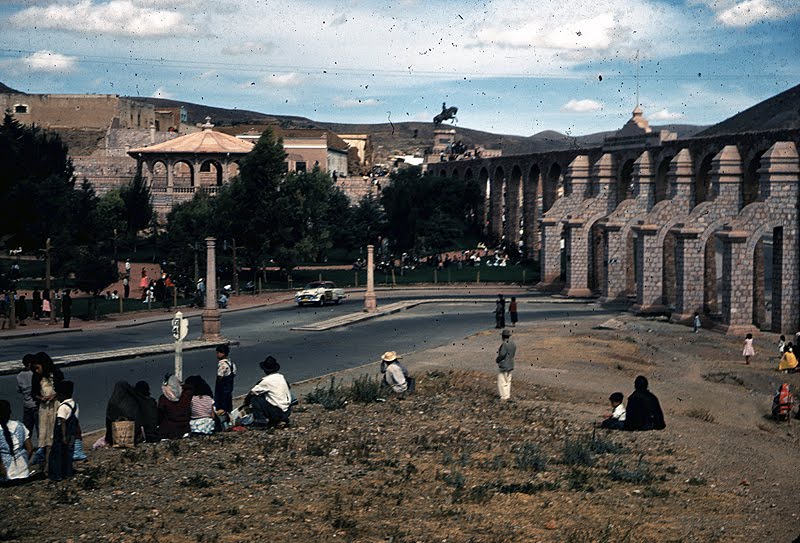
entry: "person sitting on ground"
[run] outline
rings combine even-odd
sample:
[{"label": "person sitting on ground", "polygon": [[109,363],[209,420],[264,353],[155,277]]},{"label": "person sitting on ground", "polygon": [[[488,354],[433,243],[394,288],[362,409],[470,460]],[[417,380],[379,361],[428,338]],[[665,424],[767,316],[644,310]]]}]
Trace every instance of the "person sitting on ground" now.
[{"label": "person sitting on ground", "polygon": [[167,374],[162,389],[162,394],[158,401],[158,420],[159,424],[158,433],[160,439],[179,439],[188,435],[190,431],[189,422],[191,418],[191,405],[192,391],[189,386],[183,386],[175,375]]},{"label": "person sitting on ground", "polygon": [[778,352],[782,355],[786,344],[786,339],[785,335],[780,335],[780,336],[777,348],[778,348]]},{"label": "person sitting on ground", "polygon": [[622,392],[615,392],[610,395],[609,400],[612,408],[612,412],[610,416],[601,422],[600,427],[607,429],[612,429],[621,430],[625,428],[626,414],[626,410],[623,404],[624,396]]},{"label": "person sitting on ground", "polygon": [[403,395],[408,389],[407,370],[400,365],[397,355],[395,351],[388,351],[383,354],[382,359],[381,370],[384,375],[383,381],[386,386],[390,387],[395,394]]},{"label": "person sitting on ground", "polygon": [[793,405],[794,400],[789,388],[789,383],[782,383],[778,389],[773,399],[772,410],[772,415],[775,420],[785,420],[789,418]]},{"label": "person sitting on ground", "polygon": [[793,343],[789,341],[784,347],[783,354],[780,360],[778,370],[788,373],[789,372],[793,372],[797,370],[798,364],[797,358],[793,352]]},{"label": "person sitting on ground", "polygon": [[56,384],[56,393],[60,403],[57,412],[56,424],[54,430],[52,449],[48,465],[48,479],[56,481],[74,476],[73,461],[75,440],[78,436],[79,407],[72,397],[74,392],[74,385],[72,381],[65,380]]},{"label": "person sitting on ground", "polygon": [[158,440],[158,409],[154,400],[150,395],[149,385],[143,381],[139,381],[133,388],[127,381],[119,381],[115,385],[111,396],[107,404],[106,415],[106,425],[105,444],[113,446],[113,423],[119,421],[135,421],[134,437],[136,442]]},{"label": "person sitting on ground", "polygon": [[292,402],[290,389],[283,375],[279,373],[280,366],[275,358],[268,355],[265,360],[259,364],[266,376],[250,390],[245,399],[244,405],[249,405],[252,411],[254,426],[269,427],[274,427],[282,423],[288,425]]},{"label": "person sitting on ground", "polygon": [[635,380],[635,391],[629,396],[626,411],[625,429],[635,431],[661,430],[666,427],[663,413],[658,400],[656,396],[648,390],[648,380],[643,376],[637,376]]},{"label": "person sitting on ground", "polygon": [[189,422],[190,432],[193,435],[209,435],[213,434],[215,429],[214,408],[214,401],[212,392],[208,383],[199,375],[188,376],[184,383],[192,390],[191,407],[191,417]]},{"label": "person sitting on ground", "polygon": [[11,420],[11,404],[5,400],[0,400],[0,428],[2,432],[0,439],[0,482],[14,481],[27,479],[29,475],[28,463],[33,451],[29,430],[19,421]]}]

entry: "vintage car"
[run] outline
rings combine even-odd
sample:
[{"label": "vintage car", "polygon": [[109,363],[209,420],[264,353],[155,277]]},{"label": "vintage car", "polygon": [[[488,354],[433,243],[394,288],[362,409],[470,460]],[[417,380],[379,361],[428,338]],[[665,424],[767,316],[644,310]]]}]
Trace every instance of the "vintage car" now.
[{"label": "vintage car", "polygon": [[295,298],[296,305],[313,304],[321,306],[327,303],[339,304],[346,296],[344,290],[338,287],[331,281],[315,281],[308,284],[300,291],[296,293]]}]

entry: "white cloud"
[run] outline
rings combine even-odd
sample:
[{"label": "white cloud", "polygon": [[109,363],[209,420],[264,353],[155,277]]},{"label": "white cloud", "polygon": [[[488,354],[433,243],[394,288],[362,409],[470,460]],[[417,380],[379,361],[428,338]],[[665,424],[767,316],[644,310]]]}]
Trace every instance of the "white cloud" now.
[{"label": "white cloud", "polygon": [[677,120],[685,118],[685,114],[681,113],[668,111],[667,107],[648,116],[646,115],[651,121],[662,121],[666,120],[668,121]]},{"label": "white cloud", "polygon": [[573,99],[563,105],[560,109],[563,112],[584,113],[598,111],[603,108],[602,104],[594,100],[588,99],[577,100]]},{"label": "white cloud", "polygon": [[787,19],[800,13],[800,3],[796,0],[693,0],[694,4],[705,5],[715,13],[716,20],[725,26],[736,27],[744,27],[766,21]]},{"label": "white cloud", "polygon": [[483,28],[478,34],[478,43],[482,45],[494,44],[503,47],[542,47],[550,49],[577,50],[600,50],[608,48],[612,44],[616,24],[612,14],[607,13],[590,18],[571,22],[566,25],[557,25],[555,29],[549,22],[545,25],[539,22],[529,22],[519,25],[500,24]]},{"label": "white cloud", "polygon": [[338,107],[344,108],[365,107],[369,107],[378,105],[379,101],[373,98],[363,98],[365,99],[351,98],[347,99],[341,98],[334,98],[334,104]]},{"label": "white cloud", "polygon": [[106,2],[95,2],[91,0],[81,0],[72,4],[56,4],[44,7],[34,6],[23,10],[8,18],[12,26],[23,29],[52,30],[59,30],[83,33],[135,36],[170,36],[187,29],[184,16],[173,9],[156,9],[139,5],[129,0],[113,0]]},{"label": "white cloud", "polygon": [[159,87],[152,93],[151,97],[156,98],[169,99],[173,99],[176,97],[172,93],[168,91],[163,87]]},{"label": "white cloud", "polygon": [[274,46],[269,43],[264,43],[256,41],[247,41],[239,43],[235,43],[225,47],[220,51],[224,54],[234,56],[259,53],[260,54],[267,53],[273,50]]},{"label": "white cloud", "polygon": [[211,79],[219,77],[219,72],[216,70],[209,70],[202,72],[199,76],[200,79]]},{"label": "white cloud", "polygon": [[39,50],[22,60],[30,70],[40,72],[58,72],[63,73],[72,71],[75,68],[77,59],[76,58],[60,54],[47,50]]},{"label": "white cloud", "polygon": [[279,87],[292,87],[301,83],[303,79],[299,74],[292,72],[293,73],[277,74],[271,74],[264,77],[263,82],[270,86]]}]

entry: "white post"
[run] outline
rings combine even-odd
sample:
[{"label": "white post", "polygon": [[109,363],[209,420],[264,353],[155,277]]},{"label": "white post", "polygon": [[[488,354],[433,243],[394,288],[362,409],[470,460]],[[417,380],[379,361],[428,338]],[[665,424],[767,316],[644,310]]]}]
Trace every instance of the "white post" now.
[{"label": "white post", "polygon": [[183,366],[182,361],[182,344],[184,338],[188,332],[188,322],[184,319],[181,311],[177,311],[172,322],[172,334],[176,341],[175,348],[174,374],[178,380],[182,382],[182,370]]},{"label": "white post", "polygon": [[374,288],[374,245],[367,245],[367,284],[364,302],[364,310],[368,312],[376,311],[377,307],[377,303]]}]

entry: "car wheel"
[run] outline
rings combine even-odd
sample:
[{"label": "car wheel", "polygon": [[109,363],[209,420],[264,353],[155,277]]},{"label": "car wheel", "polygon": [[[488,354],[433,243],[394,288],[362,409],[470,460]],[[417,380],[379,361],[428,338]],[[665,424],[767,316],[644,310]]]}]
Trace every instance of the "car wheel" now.
[{"label": "car wheel", "polygon": [[324,297],[323,297],[319,299],[318,305],[319,307],[323,307],[325,303]]},{"label": "car wheel", "polygon": [[337,298],[334,303],[336,304],[334,305],[339,305],[341,301],[341,299],[339,298]]}]

